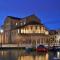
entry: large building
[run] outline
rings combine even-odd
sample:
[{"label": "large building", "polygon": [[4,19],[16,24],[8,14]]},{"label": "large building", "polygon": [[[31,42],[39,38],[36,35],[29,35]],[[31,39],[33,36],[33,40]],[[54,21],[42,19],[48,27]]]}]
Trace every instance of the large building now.
[{"label": "large building", "polygon": [[49,30],[42,24],[39,18],[34,15],[30,15],[32,16],[23,17],[25,18],[20,18],[9,16],[6,17],[4,24],[4,42],[2,43],[6,43],[13,44],[11,43],[16,44],[29,44],[36,45],[37,43],[37,45],[41,44],[46,45],[50,45],[54,43],[55,43],[55,35],[54,34],[50,34]]}]

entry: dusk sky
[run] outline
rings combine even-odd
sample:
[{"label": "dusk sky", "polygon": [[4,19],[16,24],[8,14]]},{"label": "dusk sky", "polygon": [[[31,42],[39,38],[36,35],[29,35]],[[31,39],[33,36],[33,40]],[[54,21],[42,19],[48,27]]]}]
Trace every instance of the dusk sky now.
[{"label": "dusk sky", "polygon": [[50,29],[60,29],[60,0],[0,0],[0,27],[4,22],[4,18],[5,20],[6,16],[13,16],[21,18],[34,14],[38,17],[45,26]]}]

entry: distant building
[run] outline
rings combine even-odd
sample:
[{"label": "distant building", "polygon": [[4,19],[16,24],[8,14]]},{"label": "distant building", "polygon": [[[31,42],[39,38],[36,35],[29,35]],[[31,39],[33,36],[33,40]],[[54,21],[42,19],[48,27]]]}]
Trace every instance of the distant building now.
[{"label": "distant building", "polygon": [[57,45],[56,35],[59,33],[55,30],[49,30],[50,40],[51,45]]},{"label": "distant building", "polygon": [[57,45],[60,45],[60,30],[56,30],[57,32],[56,37]]}]

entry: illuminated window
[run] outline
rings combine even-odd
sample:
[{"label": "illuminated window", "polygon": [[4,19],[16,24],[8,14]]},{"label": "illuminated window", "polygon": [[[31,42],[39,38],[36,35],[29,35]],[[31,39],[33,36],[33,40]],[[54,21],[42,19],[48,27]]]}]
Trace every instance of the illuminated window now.
[{"label": "illuminated window", "polygon": [[19,35],[20,31],[18,28],[18,33]]},{"label": "illuminated window", "polygon": [[17,23],[16,24],[17,26]]},{"label": "illuminated window", "polygon": [[45,31],[45,34],[48,35],[49,34],[48,31]]},{"label": "illuminated window", "polygon": [[24,22],[24,26],[26,23],[27,22]]},{"label": "illuminated window", "polygon": [[24,33],[24,29],[21,29],[21,33]]},{"label": "illuminated window", "polygon": [[26,33],[26,29],[24,27],[24,33]]}]

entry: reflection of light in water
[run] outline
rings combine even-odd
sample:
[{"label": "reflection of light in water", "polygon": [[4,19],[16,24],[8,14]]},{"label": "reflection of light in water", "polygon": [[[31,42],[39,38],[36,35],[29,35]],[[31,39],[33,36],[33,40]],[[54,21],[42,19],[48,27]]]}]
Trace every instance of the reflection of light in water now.
[{"label": "reflection of light in water", "polygon": [[8,55],[8,51],[2,51],[0,52],[2,56],[7,56]]},{"label": "reflection of light in water", "polygon": [[48,60],[48,54],[46,54],[46,60]]},{"label": "reflection of light in water", "polygon": [[41,55],[39,56],[39,60],[48,60],[48,54],[44,54],[46,55]]},{"label": "reflection of light in water", "polygon": [[3,51],[1,51],[1,55],[3,56]]},{"label": "reflection of light in water", "polygon": [[60,58],[60,52],[57,52],[57,57]]},{"label": "reflection of light in water", "polygon": [[26,56],[20,56],[19,55],[18,60],[48,60],[48,54],[44,54],[46,55],[40,55],[34,56],[30,55]]},{"label": "reflection of light in water", "polygon": [[31,56],[21,56],[17,59],[20,60],[33,60],[33,57]]}]

